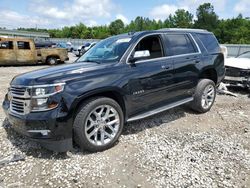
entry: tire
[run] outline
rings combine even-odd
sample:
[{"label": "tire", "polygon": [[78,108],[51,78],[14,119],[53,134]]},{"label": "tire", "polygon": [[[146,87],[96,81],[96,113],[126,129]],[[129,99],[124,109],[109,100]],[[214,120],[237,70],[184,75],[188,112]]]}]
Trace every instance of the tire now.
[{"label": "tire", "polygon": [[46,64],[52,65],[56,65],[58,63],[57,58],[53,57],[49,57],[46,62],[48,63]]},{"label": "tire", "polygon": [[[74,139],[76,143],[82,150],[86,150],[92,152],[98,152],[103,151],[112,147],[116,142],[121,134],[123,128],[124,122],[124,117],[123,112],[121,108],[117,102],[112,99],[104,97],[95,97],[84,102],[79,109],[74,121],[73,128],[74,135]],[[111,109],[108,112],[108,107]]]},{"label": "tire", "polygon": [[205,113],[209,111],[213,105],[216,97],[216,89],[215,84],[212,80],[208,79],[201,79],[198,83],[194,96],[194,100],[190,103],[190,108],[199,113]]}]

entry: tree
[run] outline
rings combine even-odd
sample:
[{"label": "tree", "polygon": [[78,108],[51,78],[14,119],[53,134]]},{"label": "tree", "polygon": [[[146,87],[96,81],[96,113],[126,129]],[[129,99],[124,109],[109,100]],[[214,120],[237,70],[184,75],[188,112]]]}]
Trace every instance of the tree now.
[{"label": "tree", "polygon": [[110,25],[87,27],[82,23],[72,26],[67,26],[60,29],[22,28],[18,28],[18,30],[22,30],[36,32],[48,32],[52,38],[81,38],[88,39],[90,38],[103,39],[116,34],[131,32],[136,31],[151,30],[155,30],[163,28],[197,28],[206,29],[213,32],[216,36],[220,43],[231,43],[246,44],[250,44],[250,18],[244,18],[242,14],[240,14],[235,18],[225,19],[219,19],[214,10],[214,7],[210,3],[206,3],[199,6],[196,13],[197,19],[193,22],[193,15],[187,11],[181,9],[177,10],[174,14],[170,15],[165,21],[152,19],[147,18],[139,16],[126,25],[119,19],[114,21]]},{"label": "tree", "polygon": [[173,16],[171,15],[169,16],[170,26],[172,26],[178,28],[191,28],[193,25],[193,15],[187,11],[183,9],[178,9]]},{"label": "tree", "polygon": [[116,35],[122,33],[124,29],[124,25],[125,26],[122,20],[120,19],[118,19],[112,22],[111,23],[109,26],[110,34],[112,35]]},{"label": "tree", "polygon": [[196,28],[205,29],[209,31],[213,31],[217,28],[219,23],[218,18],[218,17],[214,11],[214,6],[209,3],[205,3],[201,5],[200,5],[197,10],[196,14],[197,16],[197,20],[195,20],[194,27]]},{"label": "tree", "polygon": [[224,20],[220,20],[219,28],[219,32],[216,33],[217,38],[218,38],[220,43],[243,44],[249,44],[250,42],[250,29],[249,31],[250,25],[250,21],[246,19],[245,20],[241,14],[239,14],[238,17],[230,19]]}]

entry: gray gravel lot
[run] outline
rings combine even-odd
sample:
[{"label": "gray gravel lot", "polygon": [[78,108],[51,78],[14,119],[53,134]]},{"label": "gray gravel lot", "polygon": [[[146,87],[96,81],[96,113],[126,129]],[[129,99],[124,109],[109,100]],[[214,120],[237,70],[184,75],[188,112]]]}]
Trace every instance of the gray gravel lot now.
[{"label": "gray gravel lot", "polygon": [[[37,144],[18,135],[9,128],[2,109],[0,109],[0,150],[0,159],[15,154],[19,154],[25,157],[24,161],[13,162],[5,165],[0,165],[0,187],[246,187],[250,187],[250,100],[248,91],[238,90],[240,93],[238,98],[223,95],[217,96],[215,104],[211,111],[205,114],[198,114],[194,113],[186,107],[178,107],[147,119],[127,124],[119,141],[112,149],[99,153],[80,152],[76,147],[75,151],[62,154],[54,153],[42,148]],[[0,67],[0,101],[2,101],[12,77],[20,73],[47,67],[48,66],[37,66],[7,67]]]}]

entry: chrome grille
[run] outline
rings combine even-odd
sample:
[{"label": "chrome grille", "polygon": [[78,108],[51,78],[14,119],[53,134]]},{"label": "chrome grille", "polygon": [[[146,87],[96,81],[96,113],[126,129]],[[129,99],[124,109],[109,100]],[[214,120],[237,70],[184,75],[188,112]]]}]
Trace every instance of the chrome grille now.
[{"label": "chrome grille", "polygon": [[10,105],[10,111],[13,113],[22,115],[27,114],[30,112],[30,96],[28,88],[24,87],[21,87],[11,86],[9,91]]}]

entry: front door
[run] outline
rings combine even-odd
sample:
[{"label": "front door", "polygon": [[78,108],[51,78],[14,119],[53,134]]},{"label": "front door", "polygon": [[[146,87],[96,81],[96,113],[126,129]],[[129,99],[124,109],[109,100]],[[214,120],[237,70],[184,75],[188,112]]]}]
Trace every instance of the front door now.
[{"label": "front door", "polygon": [[[170,99],[171,93],[170,89],[174,83],[173,74],[173,64],[172,60],[168,60],[165,56],[165,54],[162,43],[162,35],[151,35],[140,40],[132,52],[132,56],[136,51],[143,51],[147,50],[150,52],[150,56],[145,59],[134,62],[128,64],[127,75],[129,75],[129,79],[128,84],[129,95],[128,100],[129,100],[130,108],[134,113],[129,115],[133,115],[145,111],[148,109],[156,108],[162,105]],[[169,89],[169,95],[166,95],[166,93]]]}]

